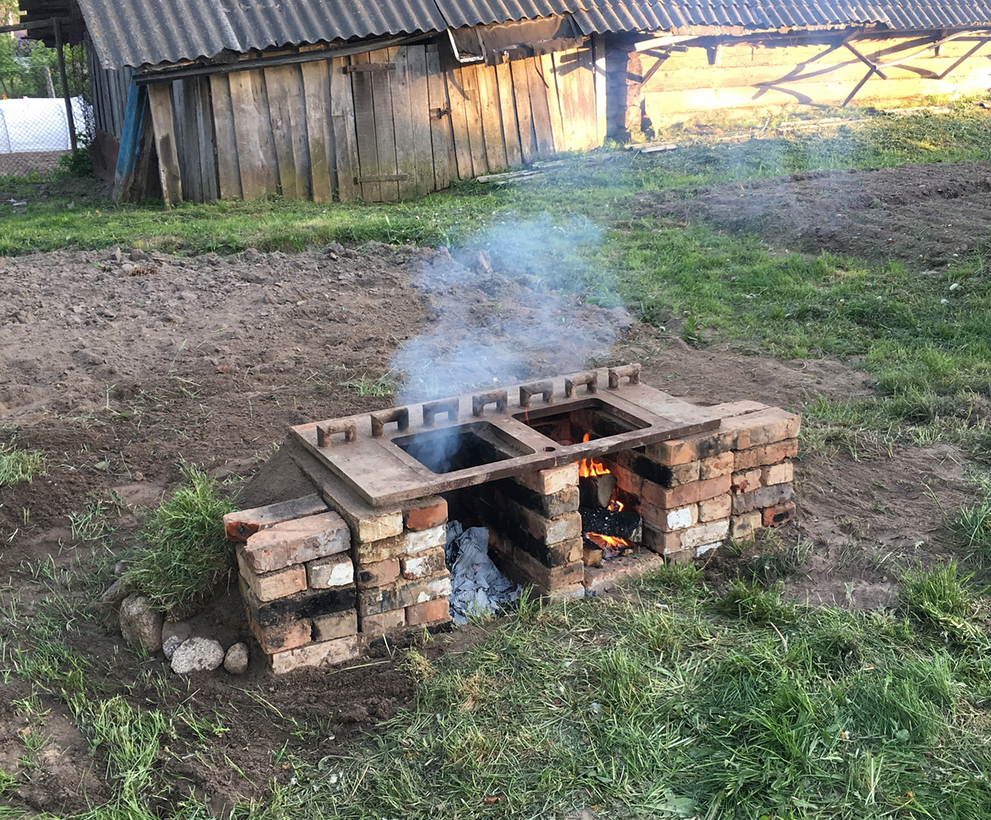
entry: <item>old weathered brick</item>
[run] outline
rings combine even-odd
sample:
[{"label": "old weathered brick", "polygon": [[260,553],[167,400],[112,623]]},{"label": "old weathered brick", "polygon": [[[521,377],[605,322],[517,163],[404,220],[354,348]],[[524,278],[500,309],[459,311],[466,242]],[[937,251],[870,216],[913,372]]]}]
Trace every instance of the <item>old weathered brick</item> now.
[{"label": "old weathered brick", "polygon": [[419,531],[410,531],[407,535],[407,539],[406,554],[413,555],[445,546],[446,542],[446,526],[441,525],[430,529]]},{"label": "old weathered brick", "polygon": [[525,551],[517,549],[514,553],[513,564],[510,568],[516,581],[533,584],[541,593],[551,593],[558,589],[568,587],[583,580],[584,574],[584,564],[579,559],[570,564],[551,567],[546,566]]},{"label": "old weathered brick", "polygon": [[666,554],[681,549],[680,533],[676,531],[674,532],[664,532],[649,526],[645,523],[643,527],[642,538],[643,546],[654,552],[661,554]]},{"label": "old weathered brick", "polygon": [[613,473],[616,479],[616,484],[618,489],[637,497],[641,496],[642,482],[642,478],[633,470],[618,464],[613,467]]},{"label": "old weathered brick", "polygon": [[676,531],[687,528],[697,523],[698,519],[698,504],[691,504],[686,506],[673,509],[657,511],[658,529],[664,532]]},{"label": "old weathered brick", "polygon": [[731,490],[734,494],[738,494],[748,492],[752,492],[762,486],[762,471],[758,468],[733,473],[732,478]]},{"label": "old weathered brick", "polygon": [[401,608],[360,616],[359,629],[364,636],[379,636],[406,627],[406,608]]},{"label": "old weathered brick", "polygon": [[[353,544],[357,546],[381,540],[402,534],[405,530],[402,510],[377,511],[367,510],[362,510],[356,514],[348,513],[348,522],[351,527]],[[340,507],[346,512],[346,508]]]},{"label": "old weathered brick", "polygon": [[417,580],[431,577],[440,573],[446,569],[446,560],[444,548],[439,548],[429,551],[425,551],[414,556],[408,556],[400,559],[400,573],[405,580]]},{"label": "old weathered brick", "polygon": [[354,570],[350,557],[344,553],[309,562],[305,565],[308,585],[312,589],[326,589],[354,584]]},{"label": "old weathered brick", "polygon": [[322,642],[309,644],[305,646],[268,656],[273,673],[280,674],[303,668],[325,668],[341,664],[356,658],[360,651],[361,642],[357,635]]},{"label": "old weathered brick", "polygon": [[689,564],[693,562],[695,555],[695,549],[685,549],[666,553],[664,555],[665,562],[669,564]]},{"label": "old weathered brick", "polygon": [[762,485],[769,486],[792,482],[794,475],[793,464],[790,462],[783,463],[762,467]]},{"label": "old weathered brick", "polygon": [[680,533],[682,548],[696,548],[702,545],[719,542],[727,536],[729,531],[729,518],[693,527]]},{"label": "old weathered brick", "polygon": [[255,572],[248,565],[243,554],[243,544],[238,544],[236,550],[237,560],[240,574],[256,597],[263,602],[267,602],[293,595],[307,589],[307,580],[305,568],[301,566],[294,566],[272,572],[261,574]]},{"label": "old weathered brick", "polygon": [[248,610],[247,614],[249,627],[264,652],[269,655],[308,644],[312,638],[312,624],[308,619],[288,620],[262,627]]},{"label": "old weathered brick", "polygon": [[311,619],[320,615],[330,614],[354,608],[356,603],[356,589],[351,586],[304,592],[269,602],[260,601],[243,578],[239,577],[239,587],[246,606],[261,626],[268,626],[282,623],[287,619],[298,620],[304,618]]},{"label": "old weathered brick", "polygon": [[718,430],[689,437],[661,442],[646,447],[646,455],[661,464],[671,467],[702,459],[725,452],[731,451],[737,447],[737,429],[721,428]]},{"label": "old weathered brick", "polygon": [[428,530],[447,523],[448,517],[448,505],[445,498],[434,496],[427,499],[420,499],[403,511],[406,529],[414,531]]},{"label": "old weathered brick", "polygon": [[268,528],[276,524],[295,519],[324,512],[330,509],[319,494],[314,494],[288,501],[226,514],[223,518],[227,537],[233,541],[244,542],[257,531]]},{"label": "old weathered brick", "polygon": [[700,464],[699,476],[702,481],[732,473],[734,469],[734,453],[731,451],[708,457],[702,460]]},{"label": "old weathered brick", "polygon": [[791,500],[794,496],[793,484],[781,484],[761,488],[753,492],[741,493],[733,497],[733,513],[736,515],[775,506],[786,501]]},{"label": "old weathered brick", "polygon": [[526,473],[512,477],[520,484],[536,492],[546,495],[551,495],[559,492],[571,485],[577,486],[578,480],[578,466],[576,462],[565,466],[542,470],[531,473]]},{"label": "old weathered brick", "polygon": [[406,608],[406,622],[411,627],[450,621],[449,604],[446,598],[413,605]]},{"label": "old weathered brick", "polygon": [[764,527],[774,527],[783,525],[791,520],[796,510],[796,506],[794,502],[789,501],[779,505],[765,509],[762,514],[762,522]]},{"label": "old weathered brick", "polygon": [[269,572],[348,550],[350,546],[350,530],[339,514],[329,512],[277,524],[252,534],[243,546],[243,553],[247,565],[257,573]]},{"label": "old weathered brick", "polygon": [[723,427],[737,430],[737,449],[744,450],[759,446],[772,444],[791,438],[797,438],[800,426],[800,417],[779,408],[772,407],[756,412],[724,419],[722,423]]},{"label": "old weathered brick", "polygon": [[[643,481],[642,499],[644,507],[653,506],[665,510],[673,508],[686,506],[730,491],[731,478],[729,474],[671,489],[667,489],[648,481]],[[646,517],[646,510],[642,509],[640,513]]]},{"label": "old weathered brick", "polygon": [[759,402],[748,400],[740,400],[742,401],[729,402],[707,407],[704,409],[721,419],[733,417],[768,409],[768,406]]},{"label": "old weathered brick", "polygon": [[732,497],[729,493],[716,496],[713,498],[699,502],[698,522],[706,523],[728,517],[730,515],[732,507]]},{"label": "old weathered brick", "polygon": [[390,586],[360,591],[358,601],[359,617],[401,608],[448,596],[451,590],[451,584],[449,575],[418,581],[400,581]]},{"label": "old weathered brick", "polygon": [[747,541],[753,538],[757,530],[761,528],[762,524],[762,516],[760,512],[753,512],[740,515],[736,515],[731,518],[729,536],[735,541]]},{"label": "old weathered brick", "polygon": [[312,619],[313,627],[313,640],[318,642],[332,640],[357,634],[358,630],[357,611],[351,608],[351,610],[319,616]]},{"label": "old weathered brick", "polygon": [[356,586],[362,590],[386,586],[396,581],[400,573],[400,562],[398,558],[370,564],[359,563],[355,570]]},{"label": "old weathered brick", "polygon": [[375,563],[401,557],[407,553],[410,533],[404,532],[399,535],[367,543],[357,544],[354,549],[357,561],[367,563]]},{"label": "old weathered brick", "polygon": [[715,550],[723,545],[723,541],[717,541],[712,543],[700,545],[694,548],[695,552],[695,557],[699,558]]},{"label": "old weathered brick", "polygon": [[523,506],[547,518],[553,518],[579,510],[580,495],[577,485],[569,485],[557,493],[546,495],[537,492],[511,479],[507,479],[492,483],[487,486],[493,497],[494,503],[498,506],[513,503]]}]

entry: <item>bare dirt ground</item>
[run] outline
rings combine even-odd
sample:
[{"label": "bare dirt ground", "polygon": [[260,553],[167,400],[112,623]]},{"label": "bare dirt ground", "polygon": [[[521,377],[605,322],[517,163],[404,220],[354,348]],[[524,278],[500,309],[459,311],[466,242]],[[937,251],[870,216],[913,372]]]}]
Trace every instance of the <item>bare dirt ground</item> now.
[{"label": "bare dirt ground", "polygon": [[[89,603],[112,578],[111,565],[133,546],[142,512],[177,484],[181,459],[208,469],[233,490],[271,454],[291,425],[387,406],[389,374],[396,351],[442,327],[423,349],[445,366],[445,351],[473,348],[471,376],[505,380],[579,369],[587,359],[644,362],[647,383],[703,404],[750,398],[796,410],[817,394],[848,397],[871,394],[868,375],[837,360],[772,361],[719,346],[698,350],[613,312],[553,297],[527,274],[466,259],[463,265],[443,252],[371,244],[350,250],[335,246],[295,255],[249,253],[188,258],[141,252],[60,252],[0,260],[0,441],[44,453],[47,469],[31,483],[0,488],[0,605],[28,618],[52,590],[51,576],[84,565],[87,576],[65,592],[71,605]],[[165,801],[193,794],[217,812],[265,794],[270,782],[289,777],[280,749],[314,760],[341,753],[356,736],[403,707],[415,690],[397,658],[384,646],[354,669],[270,678],[257,659],[242,678],[222,674],[186,681],[166,673],[161,657],[140,658],[91,616],[67,623],[70,644],[90,660],[91,687],[105,697],[120,694],[136,705],[170,710],[185,702],[205,717],[221,714],[226,730],[206,744],[183,726],[155,764],[172,787]],[[964,459],[952,448],[942,446],[875,453],[866,461],[806,454],[797,463],[800,522],[779,534],[777,546],[810,541],[814,551],[788,588],[803,600],[872,607],[889,600],[895,586],[895,566],[941,559],[949,554],[939,508],[953,510],[968,499]],[[44,697],[40,731],[48,739],[41,753],[25,763],[25,734],[34,719],[16,704],[31,693],[26,683],[0,677],[0,768],[20,781],[7,801],[30,812],[76,813],[109,797],[105,759],[90,752],[85,738],[58,697]],[[949,225],[975,218],[971,196],[938,196],[939,178],[979,179],[979,167],[910,168],[880,196],[867,173],[767,182],[768,198],[758,203],[758,187],[743,186],[739,195],[755,213],[785,207],[795,248],[865,254],[858,238],[848,231],[813,239],[820,227],[805,186],[841,179],[851,191],[850,207],[870,216],[906,185],[932,209],[906,237],[931,229],[934,213]],[[74,542],[67,517],[96,499],[119,504],[120,522],[108,545]],[[247,635],[239,603],[229,594],[199,618],[232,640]],[[716,584],[752,560],[752,555],[714,557],[709,578]],[[476,633],[465,631],[433,639],[423,650],[432,654],[464,647]],[[694,207],[733,197],[723,190],[685,201]],[[523,344],[517,341],[520,326],[540,329]],[[930,266],[946,254],[937,249],[923,261]],[[946,249],[964,246],[959,237],[946,240]],[[666,198],[645,195],[652,208]]]}]

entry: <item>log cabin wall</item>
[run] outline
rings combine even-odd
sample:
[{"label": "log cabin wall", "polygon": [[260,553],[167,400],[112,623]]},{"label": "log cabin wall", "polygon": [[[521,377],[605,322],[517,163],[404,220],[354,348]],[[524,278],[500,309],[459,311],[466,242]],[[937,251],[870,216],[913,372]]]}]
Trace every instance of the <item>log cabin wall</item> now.
[{"label": "log cabin wall", "polygon": [[[728,117],[753,117],[755,113],[799,105],[843,105],[868,73],[872,73],[850,101],[855,105],[883,105],[925,96],[985,92],[991,85],[991,44],[987,32],[953,40],[910,59],[902,65],[883,68],[884,80],[848,48],[838,45],[848,33],[818,34],[819,43],[810,43],[807,37],[786,36],[748,41],[731,38],[706,38],[708,48],[685,43],[683,50],[672,50],[666,57],[655,52],[635,53],[629,40],[614,45],[608,55],[611,84],[609,134],[622,137],[644,125],[669,126],[718,111]],[[915,37],[857,39],[850,44],[872,63],[881,64],[908,57],[926,46],[926,31]],[[928,33],[930,40],[940,34]]]},{"label": "log cabin wall", "polygon": [[605,107],[597,107],[592,47],[553,53],[486,67],[480,63],[460,64],[434,44],[388,48],[346,57],[218,74],[151,85],[152,112],[159,157],[166,156],[162,177],[166,200],[258,199],[275,194],[296,199],[389,201],[417,196],[448,187],[453,181],[506,170],[558,152],[589,149],[603,142]]}]

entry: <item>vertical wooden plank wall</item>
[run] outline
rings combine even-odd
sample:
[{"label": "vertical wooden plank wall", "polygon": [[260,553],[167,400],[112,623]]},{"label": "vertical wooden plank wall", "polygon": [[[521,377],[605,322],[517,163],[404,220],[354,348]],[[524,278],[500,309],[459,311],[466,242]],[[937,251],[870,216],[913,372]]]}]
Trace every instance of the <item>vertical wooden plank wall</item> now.
[{"label": "vertical wooden plank wall", "polygon": [[[217,197],[256,199],[272,194],[326,202],[334,198],[376,201],[410,198],[447,187],[450,182],[516,167],[561,151],[586,150],[602,143],[605,123],[601,61],[591,47],[543,55],[494,66],[457,64],[434,43],[386,49],[327,60],[233,72],[187,82],[171,104],[180,133],[176,171],[188,198],[203,202]],[[173,199],[176,180],[163,178]]]},{"label": "vertical wooden plank wall", "polygon": [[183,197],[173,113],[173,106],[171,96],[171,83],[161,83],[149,85],[149,106],[152,119],[155,142],[159,163],[159,169],[163,199],[166,207],[181,201]]}]

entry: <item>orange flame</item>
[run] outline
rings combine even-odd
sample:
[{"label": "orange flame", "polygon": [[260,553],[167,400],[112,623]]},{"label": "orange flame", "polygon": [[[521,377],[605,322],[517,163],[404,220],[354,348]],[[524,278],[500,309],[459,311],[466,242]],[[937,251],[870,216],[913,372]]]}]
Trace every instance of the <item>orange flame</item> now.
[{"label": "orange flame", "polygon": [[[579,475],[583,478],[590,478],[610,474],[611,471],[605,467],[601,461],[591,458],[579,461]],[[585,433],[581,443],[589,442],[590,437],[590,433]]]},{"label": "orange flame", "polygon": [[603,548],[621,549],[631,546],[629,542],[621,538],[595,533],[585,533],[585,537],[590,541]]}]

